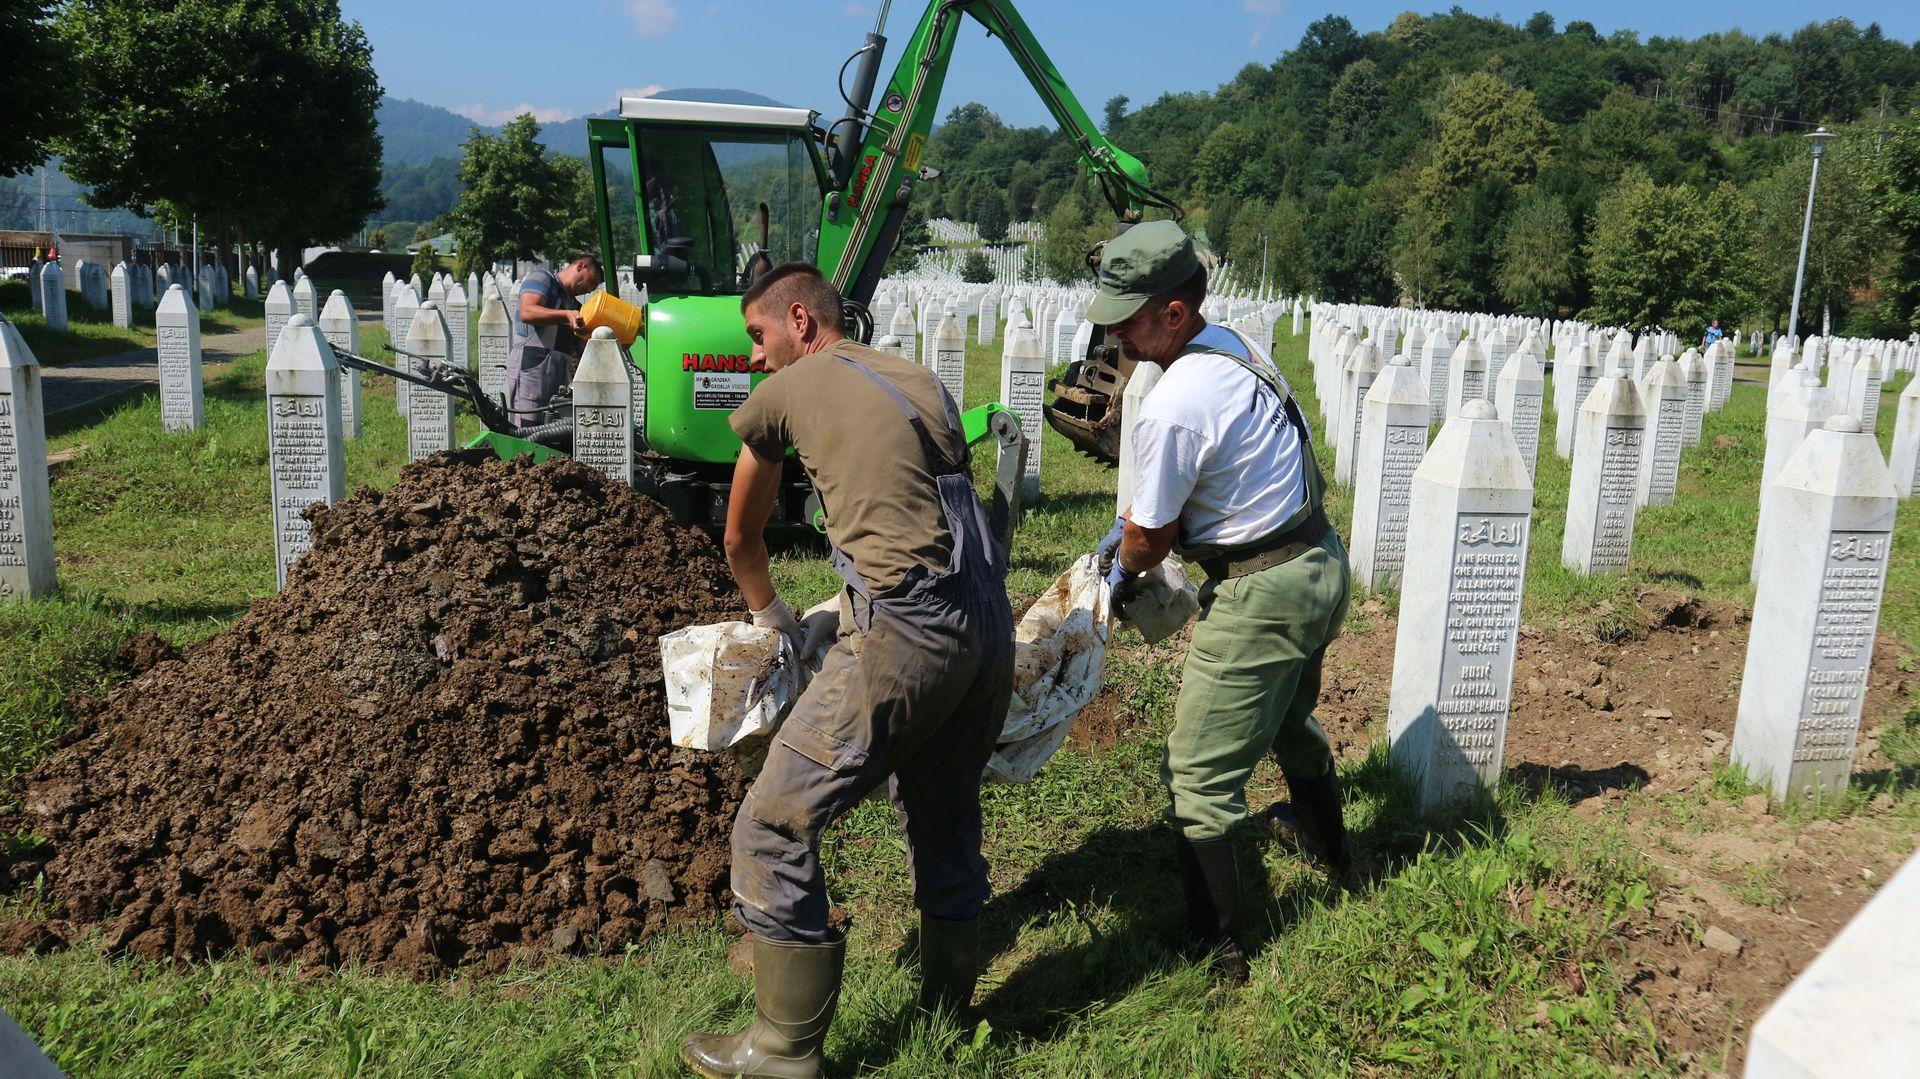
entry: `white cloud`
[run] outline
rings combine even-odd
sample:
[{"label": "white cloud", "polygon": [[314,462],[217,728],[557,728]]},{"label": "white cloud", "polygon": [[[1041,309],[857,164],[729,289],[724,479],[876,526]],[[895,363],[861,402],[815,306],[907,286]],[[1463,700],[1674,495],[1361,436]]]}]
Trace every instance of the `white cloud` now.
[{"label": "white cloud", "polygon": [[659,38],[665,36],[676,24],[679,14],[673,0],[623,0],[622,7],[634,26],[636,33],[643,38]]},{"label": "white cloud", "polygon": [[1249,39],[1249,45],[1257,47],[1274,19],[1279,13],[1282,7],[1282,0],[1243,0],[1243,10],[1256,17],[1256,25]]},{"label": "white cloud", "polygon": [[621,89],[615,93],[612,108],[617,110],[621,99],[629,97],[644,98],[651,97],[665,90],[665,86],[658,84],[651,84],[642,87]]},{"label": "white cloud", "polygon": [[851,17],[866,17],[875,14],[874,9],[868,5],[854,0],[845,4],[842,9],[843,15]]},{"label": "white cloud", "polygon": [[492,126],[503,124],[525,113],[529,113],[542,124],[566,121],[578,115],[575,111],[562,107],[546,107],[523,103],[506,108],[490,109],[481,103],[450,107],[452,112],[479,123]]}]

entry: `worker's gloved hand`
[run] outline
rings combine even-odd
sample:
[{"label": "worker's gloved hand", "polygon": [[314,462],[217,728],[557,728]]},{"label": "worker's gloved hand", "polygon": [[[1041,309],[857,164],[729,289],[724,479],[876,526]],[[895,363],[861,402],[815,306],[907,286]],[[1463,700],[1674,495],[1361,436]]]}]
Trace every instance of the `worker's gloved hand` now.
[{"label": "worker's gloved hand", "polygon": [[1130,573],[1123,570],[1116,564],[1113,571],[1107,576],[1107,582],[1110,586],[1110,605],[1117,610],[1123,610],[1142,594],[1145,588],[1146,580],[1146,573]]},{"label": "worker's gloved hand", "polygon": [[817,667],[824,653],[839,637],[840,618],[837,603],[832,606],[823,605],[807,612],[800,620],[804,633],[804,640],[798,654],[803,663]]},{"label": "worker's gloved hand", "polygon": [[1098,571],[1104,576],[1110,575],[1117,564],[1118,550],[1123,536],[1126,521],[1124,517],[1116,517],[1114,524],[1107,534],[1101,539],[1094,549]]},{"label": "worker's gloved hand", "polygon": [[777,630],[785,638],[796,655],[801,653],[805,643],[805,628],[782,599],[777,596],[765,607],[749,612],[753,626]]}]

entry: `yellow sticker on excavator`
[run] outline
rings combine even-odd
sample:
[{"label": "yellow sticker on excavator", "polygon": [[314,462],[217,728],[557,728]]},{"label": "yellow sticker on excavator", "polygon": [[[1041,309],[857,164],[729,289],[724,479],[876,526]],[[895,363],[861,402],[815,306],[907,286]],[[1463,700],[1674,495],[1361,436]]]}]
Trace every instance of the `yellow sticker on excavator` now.
[{"label": "yellow sticker on excavator", "polygon": [[903,159],[903,167],[909,171],[917,171],[925,140],[923,135],[915,133],[910,136]]}]

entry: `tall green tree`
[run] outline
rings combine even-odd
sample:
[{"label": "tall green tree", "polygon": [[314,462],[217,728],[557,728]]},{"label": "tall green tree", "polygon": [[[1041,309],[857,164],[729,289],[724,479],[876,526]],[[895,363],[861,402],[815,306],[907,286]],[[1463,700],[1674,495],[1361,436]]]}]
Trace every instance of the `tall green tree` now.
[{"label": "tall green tree", "polygon": [[1573,295],[1578,251],[1572,223],[1563,203],[1550,195],[1538,192],[1518,205],[1509,217],[1499,241],[1496,280],[1501,296],[1521,313],[1546,317],[1556,316]]},{"label": "tall green tree", "polygon": [[142,211],[164,204],[181,217],[197,217],[219,237],[239,227],[250,239],[269,239],[281,254],[281,273],[291,276],[301,247],[312,240],[337,240],[351,235],[382,202],[379,191],[381,145],[374,116],[382,93],[360,24],[343,20],[336,0],[174,0],[68,0],[56,22],[73,128],[53,142],[70,177],[91,187],[90,202]]},{"label": "tall green tree", "polygon": [[1874,175],[1872,188],[1877,221],[1892,244],[1883,317],[1888,324],[1911,331],[1920,330],[1920,107],[1914,108],[1889,127]]},{"label": "tall green tree", "polygon": [[52,0],[11,0],[0,7],[0,57],[0,101],[6,102],[7,121],[0,125],[0,178],[29,170],[45,161],[49,140],[63,129],[72,113],[52,75],[64,67],[54,34]]},{"label": "tall green tree", "polygon": [[[1876,256],[1883,239],[1875,222],[1872,188],[1875,168],[1874,135],[1862,125],[1852,125],[1825,150],[1813,210],[1801,307],[1817,320],[1824,307],[1845,315],[1855,294],[1870,285]],[[1759,294],[1767,314],[1784,319],[1790,311],[1811,165],[1809,148],[1796,146],[1797,152],[1782,161],[1749,189],[1757,213],[1750,231],[1759,275]]]},{"label": "tall green tree", "polygon": [[461,249],[483,264],[505,259],[566,258],[593,247],[590,174],[581,160],[550,154],[538,140],[540,124],[528,113],[509,122],[497,135],[475,129],[465,142],[460,177],[463,193],[448,219]]},{"label": "tall green tree", "polygon": [[1631,171],[1601,200],[1585,250],[1592,288],[1592,306],[1585,315],[1597,321],[1631,327],[1663,326],[1687,336],[1700,332],[1714,317],[1728,321],[1752,313],[1754,271],[1750,246],[1743,241],[1741,225],[1749,219],[1752,209],[1729,183],[1705,190],[1685,185],[1658,185],[1637,169]]}]

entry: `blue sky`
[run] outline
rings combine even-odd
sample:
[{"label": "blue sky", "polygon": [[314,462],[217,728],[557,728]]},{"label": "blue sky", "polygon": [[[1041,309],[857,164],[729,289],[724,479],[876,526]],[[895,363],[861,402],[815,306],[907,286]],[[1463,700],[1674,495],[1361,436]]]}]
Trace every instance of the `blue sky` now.
[{"label": "blue sky", "polygon": [[[552,0],[548,2],[343,0],[345,15],[362,23],[375,49],[376,68],[388,93],[450,108],[491,124],[528,110],[545,120],[609,109],[621,92],[688,87],[733,87],[838,116],[834,73],[872,25],[880,0]],[[1109,96],[1126,93],[1137,106],[1169,91],[1213,89],[1251,61],[1269,62],[1297,41],[1307,24],[1330,11],[1340,10],[1363,32],[1385,27],[1408,2],[1252,0],[1025,0],[1018,7],[1089,112],[1096,116]],[[1861,24],[1878,21],[1889,36],[1906,42],[1920,36],[1920,3],[1873,0],[1832,9],[1768,0],[1686,2],[1621,0],[1575,7],[1524,0],[1519,3],[1463,3],[1465,10],[1518,22],[1544,7],[1561,23],[1584,18],[1605,34],[1628,28],[1649,36],[1691,36],[1736,27],[1757,35],[1796,28],[1817,17],[1844,15]],[[941,107],[978,99],[1013,123],[1047,123],[1047,115],[998,43],[970,23],[961,38]],[[891,42],[883,73],[890,72],[925,0],[894,0],[887,29]]]}]

